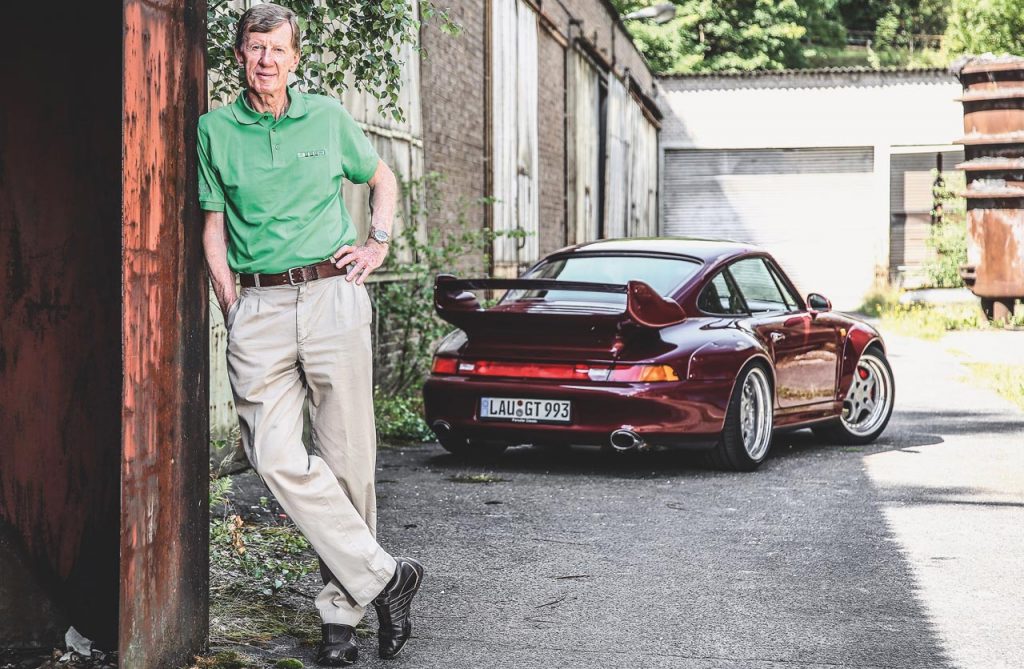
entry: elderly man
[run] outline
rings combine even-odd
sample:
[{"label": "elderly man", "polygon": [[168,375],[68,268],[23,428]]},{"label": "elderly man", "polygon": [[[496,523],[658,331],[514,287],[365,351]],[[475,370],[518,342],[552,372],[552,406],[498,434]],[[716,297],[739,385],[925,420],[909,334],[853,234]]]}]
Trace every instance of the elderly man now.
[{"label": "elderly man", "polygon": [[[353,630],[371,601],[379,617],[379,651],[382,658],[395,657],[411,635],[410,604],[422,581],[423,567],[413,559],[391,557],[376,541],[375,461],[376,441],[372,402],[370,333],[371,305],[363,280],[382,264],[387,252],[397,191],[395,178],[355,122],[334,98],[302,93],[286,85],[300,55],[299,26],[293,11],[273,4],[258,4],[243,14],[238,24],[234,52],[247,86],[234,103],[201,116],[198,129],[199,199],[205,214],[204,249],[213,284],[228,330],[227,362],[245,450],[253,467],[319,555],[325,586],[315,600],[324,632],[317,661],[326,666],[348,666],[358,657]],[[370,185],[372,212],[370,236],[361,245],[340,194],[343,178]],[[302,442],[303,404],[309,398],[313,455],[308,455]],[[234,273],[239,274],[242,291],[236,296]]]}]

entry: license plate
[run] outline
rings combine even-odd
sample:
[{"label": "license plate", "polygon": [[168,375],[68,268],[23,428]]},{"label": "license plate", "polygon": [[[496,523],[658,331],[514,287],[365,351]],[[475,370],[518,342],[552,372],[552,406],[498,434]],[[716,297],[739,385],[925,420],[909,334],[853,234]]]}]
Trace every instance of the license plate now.
[{"label": "license plate", "polygon": [[513,398],[497,398],[483,397],[481,401],[480,418],[488,420],[501,420],[522,423],[569,423],[571,418],[571,402],[567,400],[556,400]]}]

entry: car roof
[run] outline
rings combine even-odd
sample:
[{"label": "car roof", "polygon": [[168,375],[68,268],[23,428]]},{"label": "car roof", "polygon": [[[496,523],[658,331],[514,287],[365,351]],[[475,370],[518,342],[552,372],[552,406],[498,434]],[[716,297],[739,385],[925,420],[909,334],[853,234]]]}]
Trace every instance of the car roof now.
[{"label": "car roof", "polygon": [[645,253],[666,253],[694,257],[706,263],[713,263],[720,260],[763,250],[759,246],[726,240],[716,240],[680,237],[660,237],[656,238],[630,238],[602,240],[584,243],[564,248],[550,255],[570,255],[578,253],[602,252]]}]

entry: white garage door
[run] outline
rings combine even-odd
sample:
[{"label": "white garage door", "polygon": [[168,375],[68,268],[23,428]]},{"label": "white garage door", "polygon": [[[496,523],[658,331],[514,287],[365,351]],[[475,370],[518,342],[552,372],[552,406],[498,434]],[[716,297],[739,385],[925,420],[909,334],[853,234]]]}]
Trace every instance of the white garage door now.
[{"label": "white garage door", "polygon": [[802,293],[817,292],[827,295],[838,309],[855,309],[873,284],[878,246],[871,218],[878,209],[873,200],[873,147],[829,147],[788,149],[666,150],[664,163],[662,235],[734,240],[762,245],[778,259]]}]

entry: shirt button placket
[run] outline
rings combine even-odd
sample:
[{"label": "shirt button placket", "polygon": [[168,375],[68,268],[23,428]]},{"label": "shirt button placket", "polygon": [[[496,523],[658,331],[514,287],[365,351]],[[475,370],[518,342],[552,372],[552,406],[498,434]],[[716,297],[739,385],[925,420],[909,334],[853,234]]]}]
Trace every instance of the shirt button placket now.
[{"label": "shirt button placket", "polygon": [[283,161],[281,158],[281,154],[280,150],[281,146],[280,141],[279,134],[276,128],[271,128],[270,133],[270,140],[273,166],[277,167],[283,165]]}]

